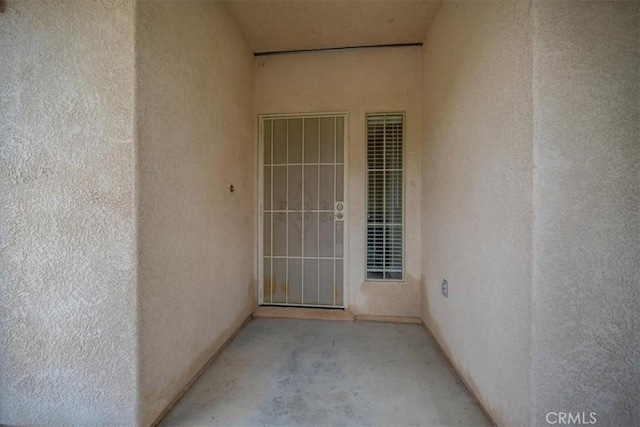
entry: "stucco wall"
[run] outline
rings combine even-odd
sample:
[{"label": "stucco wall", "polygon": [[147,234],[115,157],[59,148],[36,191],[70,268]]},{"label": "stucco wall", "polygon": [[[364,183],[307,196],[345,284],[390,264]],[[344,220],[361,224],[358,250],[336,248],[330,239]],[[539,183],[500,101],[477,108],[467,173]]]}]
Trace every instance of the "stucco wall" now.
[{"label": "stucco wall", "polygon": [[[404,48],[388,48],[333,52],[307,53],[259,57],[255,58],[256,86],[256,110],[257,114],[349,111],[348,135],[349,139],[349,197],[348,204],[349,226],[349,308],[357,314],[397,316],[419,316],[420,244],[420,164],[421,96],[420,89],[421,51],[419,47]],[[405,163],[406,219],[406,283],[369,283],[364,280],[365,258],[365,112],[393,112],[406,111]]]},{"label": "stucco wall", "polygon": [[135,198],[134,103],[134,1],[10,1],[0,19],[0,220],[0,425],[61,425],[134,424],[137,403]]},{"label": "stucco wall", "polygon": [[144,1],[137,5],[137,53],[138,57],[137,102],[139,157],[139,259],[141,422],[145,425],[153,421],[166,406],[252,311],[256,303],[255,266],[255,131],[256,121],[253,112],[253,58],[223,6],[214,2]]},{"label": "stucco wall", "polygon": [[558,2],[535,1],[534,18],[534,66],[535,168],[534,176],[535,236],[533,274],[533,424],[543,424],[548,411],[595,412],[598,425],[640,425],[640,174],[640,3],[636,1]]},{"label": "stucco wall", "polygon": [[[526,425],[529,421],[531,245],[532,219],[531,194],[532,160],[531,40],[530,13],[527,3],[517,1],[471,2],[462,1],[442,3],[424,47],[424,128],[422,162],[422,269],[424,277],[422,296],[422,316],[428,326],[446,350],[468,383],[498,423],[505,425]],[[448,280],[449,295],[446,299],[441,292],[442,279]]]}]

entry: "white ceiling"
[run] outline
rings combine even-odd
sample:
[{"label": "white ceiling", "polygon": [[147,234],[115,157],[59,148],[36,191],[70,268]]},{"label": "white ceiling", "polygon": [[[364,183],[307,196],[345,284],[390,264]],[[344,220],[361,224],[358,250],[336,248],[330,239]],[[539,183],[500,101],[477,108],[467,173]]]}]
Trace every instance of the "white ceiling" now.
[{"label": "white ceiling", "polygon": [[245,36],[246,40],[253,52],[261,52],[379,45],[384,44],[423,43],[439,4],[437,0],[227,0],[225,2]]}]

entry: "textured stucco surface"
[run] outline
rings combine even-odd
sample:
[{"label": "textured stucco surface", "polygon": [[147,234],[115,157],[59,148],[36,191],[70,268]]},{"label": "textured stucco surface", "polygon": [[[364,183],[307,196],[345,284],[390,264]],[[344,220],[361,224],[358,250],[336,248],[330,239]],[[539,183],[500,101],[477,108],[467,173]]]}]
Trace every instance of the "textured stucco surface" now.
[{"label": "textured stucco surface", "polygon": [[[549,1],[443,2],[424,48],[384,49],[252,58],[241,33],[221,3],[205,1],[75,0],[10,0],[0,22],[0,425],[149,425],[255,307],[256,151],[256,113],[349,111],[350,308],[357,314],[422,317],[491,414],[502,425],[542,425],[547,411],[595,412],[600,425],[640,424],[640,174],[640,3],[636,1]],[[406,157],[407,284],[364,283],[365,112],[402,111],[407,113]],[[272,36],[295,42],[322,40],[317,33],[295,40],[280,20]],[[449,299],[440,294],[441,279],[449,280]],[[335,20],[335,10],[326,9],[324,19]],[[399,16],[386,31],[405,21]],[[310,15],[301,5],[297,16]]]},{"label": "textured stucco surface", "polygon": [[[443,2],[424,45],[424,125],[422,171],[422,271],[424,276],[422,294],[422,315],[427,325],[445,348],[464,377],[497,422],[503,425],[526,425],[529,421],[531,242],[532,209],[531,203],[532,154],[531,45],[530,12],[527,2],[501,1],[497,2]],[[441,292],[442,279],[448,279],[449,295],[446,299]]]},{"label": "textured stucco surface", "polygon": [[636,1],[578,2],[536,2],[534,6],[534,68],[535,160],[534,184],[535,228],[533,299],[533,403],[532,424],[542,424],[548,411],[596,412],[598,425],[640,425],[640,89],[640,3]]},{"label": "textured stucco surface", "polygon": [[256,52],[327,48],[405,43],[421,43],[426,35],[437,9],[438,0],[379,0],[371,1],[317,0],[242,0],[226,0],[230,11],[243,32],[252,51]]},{"label": "textured stucco surface", "polygon": [[253,107],[253,60],[238,30],[222,5],[214,2],[142,1],[137,4],[137,102],[139,161],[139,258],[141,423],[148,426],[252,311],[256,303],[255,264],[255,181],[256,123]]},{"label": "textured stucco surface", "polygon": [[[348,137],[349,141],[349,198],[348,202],[349,228],[349,308],[356,314],[399,316],[419,316],[420,243],[420,167],[421,101],[421,49],[417,47],[404,48],[386,48],[336,52],[309,53],[260,57],[255,58],[256,76],[256,110],[258,114],[349,111]],[[365,241],[365,113],[406,111],[405,159],[406,283],[367,283],[364,279]]]},{"label": "textured stucco surface", "polygon": [[134,103],[134,5],[132,1],[10,1],[0,19],[0,220],[0,425],[130,425],[135,422],[137,376],[136,361],[136,297]]}]

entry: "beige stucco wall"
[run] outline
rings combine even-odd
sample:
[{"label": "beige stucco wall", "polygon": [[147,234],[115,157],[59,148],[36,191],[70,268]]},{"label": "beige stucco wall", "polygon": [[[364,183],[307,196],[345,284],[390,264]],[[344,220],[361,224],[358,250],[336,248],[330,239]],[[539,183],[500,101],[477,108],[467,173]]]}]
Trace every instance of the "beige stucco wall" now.
[{"label": "beige stucco wall", "polygon": [[[349,111],[348,137],[349,141],[348,209],[349,221],[349,308],[357,314],[400,316],[419,316],[420,246],[420,163],[421,99],[420,87],[421,51],[419,47],[410,47],[295,54],[257,57],[255,61],[256,83],[256,110],[257,114]],[[365,238],[365,112],[391,112],[406,111],[405,171],[406,209],[406,283],[368,283],[364,281]]]},{"label": "beige stucco wall", "polygon": [[[527,3],[517,1],[471,2],[462,1],[442,3],[424,47],[424,125],[422,171],[422,269],[424,277],[422,297],[422,315],[427,325],[446,350],[465,379],[498,423],[504,425],[524,425],[529,422],[531,249],[532,211],[531,201],[532,157],[531,45],[530,12]],[[446,299],[441,292],[442,279],[448,280],[449,295]]]},{"label": "beige stucco wall", "polygon": [[558,2],[536,1],[534,9],[534,163],[535,247],[533,269],[533,401],[532,424],[543,424],[548,411],[595,412],[598,425],[640,425],[640,71],[640,3],[636,1]]},{"label": "beige stucco wall", "polygon": [[98,425],[107,421],[115,425],[134,424],[137,403],[136,294],[134,103],[134,1],[9,1],[0,19],[0,209],[0,425]]},{"label": "beige stucco wall", "polygon": [[[595,412],[600,425],[632,425],[640,423],[640,312],[640,175],[640,2],[552,1],[443,2],[424,48],[381,49],[252,58],[229,14],[216,2],[140,1],[135,12],[134,0],[10,1],[0,19],[0,282],[0,424],[28,425],[150,424],[255,307],[256,115],[262,113],[349,111],[350,309],[359,314],[422,316],[482,402],[501,425],[541,425],[547,411]],[[364,113],[401,110],[407,113],[406,162],[407,284],[364,283]],[[449,298],[440,295],[441,279],[449,280]]]},{"label": "beige stucco wall", "polygon": [[[137,3],[137,103],[139,158],[139,264],[141,412],[142,425],[151,423],[252,311],[256,303],[255,264],[255,181],[256,123],[253,107],[253,57],[248,51],[238,30],[222,5],[213,2],[145,1]],[[230,184],[236,188],[232,194],[229,190]]]}]

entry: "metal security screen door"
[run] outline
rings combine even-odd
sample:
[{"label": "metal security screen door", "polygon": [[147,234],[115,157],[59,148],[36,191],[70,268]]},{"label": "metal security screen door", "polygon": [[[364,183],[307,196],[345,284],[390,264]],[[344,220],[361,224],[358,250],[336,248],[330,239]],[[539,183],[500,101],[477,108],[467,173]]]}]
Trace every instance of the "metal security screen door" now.
[{"label": "metal security screen door", "polygon": [[346,241],[347,205],[345,181],[346,171],[346,145],[345,141],[346,113],[300,116],[261,116],[260,121],[260,177],[261,185],[259,234],[261,238],[260,271],[260,303],[264,305],[278,305],[328,307],[346,307]]}]

